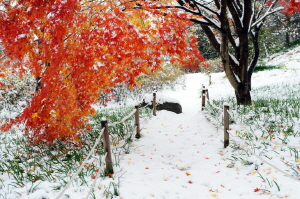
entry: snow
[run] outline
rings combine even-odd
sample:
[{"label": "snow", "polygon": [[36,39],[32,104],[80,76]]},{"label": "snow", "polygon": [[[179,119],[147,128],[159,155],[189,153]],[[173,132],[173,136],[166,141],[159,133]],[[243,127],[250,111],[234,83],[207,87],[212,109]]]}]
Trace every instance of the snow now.
[{"label": "snow", "polygon": [[[256,27],[254,26],[258,27],[262,24],[266,17],[267,17],[272,14],[281,10],[285,8],[281,7],[279,7],[272,9],[273,6],[269,6],[269,7],[265,14],[261,17],[256,20],[255,23],[252,23],[251,28]],[[275,1],[272,3],[273,4]]]},{"label": "snow", "polygon": [[[163,104],[165,102],[175,103],[179,103],[180,105],[180,101],[175,98],[173,98],[169,96],[167,96],[160,92],[159,92],[157,93],[156,94],[156,103],[161,104]],[[146,103],[152,103],[153,98],[153,94],[146,94],[144,97],[145,104]]]},{"label": "snow", "polygon": [[233,56],[230,52],[229,55],[235,63],[237,65],[239,65],[239,61],[237,60],[235,56]]},{"label": "snow", "polygon": [[[229,159],[232,151],[230,147],[223,149],[223,129],[217,129],[205,116],[201,110],[201,103],[200,92],[203,84],[208,85],[208,76],[202,73],[186,74],[187,80],[185,88],[179,87],[174,91],[167,90],[162,93],[157,93],[158,104],[167,101],[178,102],[182,105],[183,113],[177,114],[163,110],[158,112],[147,124],[142,124],[141,138],[134,140],[130,153],[125,155],[121,160],[118,167],[114,168],[116,179],[119,175],[119,195],[113,198],[118,199],[148,199],[152,198],[163,199],[200,199],[205,198],[228,199],[260,199],[281,198],[298,199],[300,195],[299,183],[283,174],[270,166],[265,166],[265,171],[270,179],[276,180],[279,184],[282,191],[278,191],[276,187],[270,188],[263,182],[252,165],[244,166],[242,162],[238,161],[231,167]],[[300,46],[283,54],[278,54],[265,61],[270,65],[278,65],[285,64],[287,70],[283,71],[275,70],[258,72],[253,74],[252,85],[254,89],[261,86],[284,82],[300,82],[299,78]],[[57,183],[42,182],[33,193],[28,193],[28,187],[20,188],[9,187],[9,192],[0,193],[8,199],[54,199],[59,192],[52,189]],[[225,77],[225,73],[212,73],[212,85],[206,86],[209,90],[210,99],[217,99],[227,96],[234,96],[234,91]],[[76,199],[85,198],[89,190],[88,186],[80,186],[73,183],[63,198]],[[103,180],[101,186],[109,187],[111,180],[107,178]],[[98,199],[107,198],[101,194],[97,188],[94,195]],[[146,103],[151,102],[153,94],[145,95]],[[256,189],[266,189],[271,190],[271,194],[260,191],[255,192]],[[253,156],[249,159],[258,163],[258,158]],[[1,179],[8,180],[8,176],[0,175]],[[32,187],[38,185],[39,181],[31,185]]]}]

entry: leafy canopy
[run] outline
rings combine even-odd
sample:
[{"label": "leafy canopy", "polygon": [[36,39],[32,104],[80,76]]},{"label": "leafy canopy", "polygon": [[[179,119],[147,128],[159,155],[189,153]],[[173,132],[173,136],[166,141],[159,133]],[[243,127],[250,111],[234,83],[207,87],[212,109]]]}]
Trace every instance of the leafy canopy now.
[{"label": "leafy canopy", "polygon": [[12,124],[18,124],[25,123],[26,131],[37,143],[43,140],[51,142],[59,138],[74,141],[80,141],[80,133],[89,129],[88,116],[95,114],[94,110],[91,105],[97,103],[99,94],[106,91],[115,84],[122,82],[135,86],[135,77],[142,73],[148,73],[158,70],[165,57],[171,57],[172,62],[179,62],[193,58],[203,60],[202,55],[198,52],[195,39],[186,29],[191,25],[184,14],[176,10],[171,12],[166,9],[134,9],[135,4],[112,0],[108,1],[72,0],[9,0],[0,0],[0,40],[4,48],[3,54],[6,58],[0,69],[11,68],[14,72],[22,75],[24,71],[30,71],[42,85],[41,89],[37,89],[28,105],[19,116],[7,124],[2,126],[2,130],[8,130]]},{"label": "leafy canopy", "polygon": [[284,7],[284,8],[281,12],[281,13],[286,15],[289,16],[294,15],[292,14],[299,13],[300,11],[300,1],[298,0],[280,0],[278,3],[278,5]]}]

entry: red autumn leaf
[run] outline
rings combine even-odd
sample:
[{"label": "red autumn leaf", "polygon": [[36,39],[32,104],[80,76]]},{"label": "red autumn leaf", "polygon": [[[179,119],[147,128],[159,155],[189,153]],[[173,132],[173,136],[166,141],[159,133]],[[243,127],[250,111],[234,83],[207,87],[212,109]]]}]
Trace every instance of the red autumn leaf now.
[{"label": "red autumn leaf", "polygon": [[260,190],[261,189],[258,188],[254,189],[254,192],[259,192]]},{"label": "red autumn leaf", "polygon": [[194,183],[192,181],[188,181],[189,185],[190,184]]}]

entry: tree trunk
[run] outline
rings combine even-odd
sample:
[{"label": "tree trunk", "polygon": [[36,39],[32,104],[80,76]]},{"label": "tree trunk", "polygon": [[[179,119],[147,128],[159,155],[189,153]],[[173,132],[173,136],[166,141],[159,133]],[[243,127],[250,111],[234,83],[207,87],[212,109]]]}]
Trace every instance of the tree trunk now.
[{"label": "tree trunk", "polygon": [[[205,20],[191,19],[192,22],[199,24],[208,38],[210,43],[215,49],[221,57],[224,70],[227,77],[232,87],[234,88],[237,102],[240,105],[246,105],[251,104],[251,78],[258,60],[260,52],[258,40],[259,32],[267,17],[277,11],[275,7],[277,1],[273,1],[270,7],[259,7],[260,4],[252,1],[253,0],[236,1],[228,0],[213,0],[217,9],[217,11],[211,8],[201,1],[197,1],[196,5],[193,1],[177,0],[181,9],[193,15],[201,16]],[[205,16],[211,13],[214,14],[214,18],[218,23],[214,22],[210,18]],[[288,35],[287,41],[291,43],[291,35]],[[198,10],[198,13],[196,10],[192,11],[195,6]]]},{"label": "tree trunk", "polygon": [[250,85],[250,80],[249,82],[244,84],[240,83],[236,90],[235,91],[237,103],[239,105],[247,105],[251,103]]},{"label": "tree trunk", "polygon": [[288,30],[286,33],[286,45],[289,46],[290,46],[290,38]]},{"label": "tree trunk", "polygon": [[291,18],[287,15],[286,14],[287,20],[286,33],[285,38],[286,36],[285,40],[286,38],[286,45],[289,46],[290,44],[290,32]]}]

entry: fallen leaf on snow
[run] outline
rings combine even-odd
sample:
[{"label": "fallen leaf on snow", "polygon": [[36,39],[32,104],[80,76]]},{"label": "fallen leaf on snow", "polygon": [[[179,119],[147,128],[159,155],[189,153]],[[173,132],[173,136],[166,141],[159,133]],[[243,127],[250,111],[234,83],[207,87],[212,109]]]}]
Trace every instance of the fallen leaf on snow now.
[{"label": "fallen leaf on snow", "polygon": [[267,195],[271,195],[271,193],[267,191],[265,191],[264,194]]},{"label": "fallen leaf on snow", "polygon": [[285,195],[287,196],[279,197],[283,199],[284,198],[289,198],[289,196]]}]

